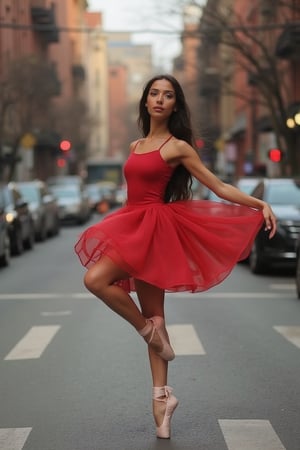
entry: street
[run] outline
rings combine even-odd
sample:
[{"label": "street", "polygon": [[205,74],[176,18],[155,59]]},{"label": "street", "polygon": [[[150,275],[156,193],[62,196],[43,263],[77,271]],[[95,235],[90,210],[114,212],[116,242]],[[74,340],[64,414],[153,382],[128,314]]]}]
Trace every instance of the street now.
[{"label": "street", "polygon": [[62,228],[60,235],[36,246],[34,250],[11,260],[11,267],[0,271],[0,450],[152,450],[157,449],[180,450],[300,450],[300,303],[297,299],[293,274],[281,271],[261,277],[251,274],[246,264],[238,264],[226,282],[204,293],[191,294],[187,293],[168,294],[166,300],[166,314],[169,333],[177,356],[169,366],[169,382],[180,402],[172,421],[172,439],[166,441],[156,439],[151,407],[151,381],[145,343],[131,327],[85,290],[82,281],[84,271],[73,251],[73,246],[81,230],[90,225],[70,226]]}]

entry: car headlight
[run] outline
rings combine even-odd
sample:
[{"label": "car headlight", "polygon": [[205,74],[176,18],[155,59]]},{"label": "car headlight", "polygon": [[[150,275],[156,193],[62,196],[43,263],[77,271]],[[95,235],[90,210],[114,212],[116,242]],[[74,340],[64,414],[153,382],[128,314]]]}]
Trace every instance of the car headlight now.
[{"label": "car headlight", "polygon": [[9,223],[13,222],[16,216],[16,214],[14,212],[10,212],[6,214],[6,221]]}]

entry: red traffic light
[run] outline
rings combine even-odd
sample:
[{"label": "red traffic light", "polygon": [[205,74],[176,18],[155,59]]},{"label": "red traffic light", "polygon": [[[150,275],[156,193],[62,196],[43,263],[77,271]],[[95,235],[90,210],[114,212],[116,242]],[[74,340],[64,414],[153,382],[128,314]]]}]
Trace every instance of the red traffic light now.
[{"label": "red traffic light", "polygon": [[276,148],[273,148],[269,150],[268,155],[269,159],[273,162],[280,162],[282,159],[282,151],[280,149]]},{"label": "red traffic light", "polygon": [[63,158],[58,158],[56,162],[57,166],[57,167],[62,168],[64,168],[66,165],[66,160]]},{"label": "red traffic light", "polygon": [[69,151],[71,148],[71,142],[68,140],[62,140],[60,143],[60,150],[65,151]]}]

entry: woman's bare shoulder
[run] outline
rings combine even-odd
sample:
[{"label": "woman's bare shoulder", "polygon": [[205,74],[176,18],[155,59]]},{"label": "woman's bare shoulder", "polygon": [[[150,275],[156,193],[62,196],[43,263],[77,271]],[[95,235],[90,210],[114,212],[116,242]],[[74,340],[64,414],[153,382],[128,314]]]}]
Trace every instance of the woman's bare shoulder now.
[{"label": "woman's bare shoulder", "polygon": [[130,153],[133,151],[141,140],[142,139],[138,139],[136,140],[131,142],[129,146],[129,149]]},{"label": "woman's bare shoulder", "polygon": [[193,152],[193,147],[188,143],[185,141],[181,139],[173,138],[172,141],[172,143],[176,152],[177,152],[179,156],[183,156],[185,155],[192,150]]}]

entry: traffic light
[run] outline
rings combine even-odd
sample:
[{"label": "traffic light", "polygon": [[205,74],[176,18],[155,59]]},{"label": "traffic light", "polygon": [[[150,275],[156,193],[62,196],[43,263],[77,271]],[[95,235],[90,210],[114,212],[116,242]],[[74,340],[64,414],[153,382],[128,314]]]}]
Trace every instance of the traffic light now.
[{"label": "traffic light", "polygon": [[68,140],[61,140],[59,146],[61,151],[66,152],[68,152],[71,148],[71,142]]},{"label": "traffic light", "polygon": [[268,158],[273,162],[280,162],[282,160],[283,154],[282,150],[281,150],[277,148],[273,148],[268,151]]},{"label": "traffic light", "polygon": [[66,165],[66,160],[63,158],[58,158],[56,161],[57,167],[60,168],[64,168]]}]

